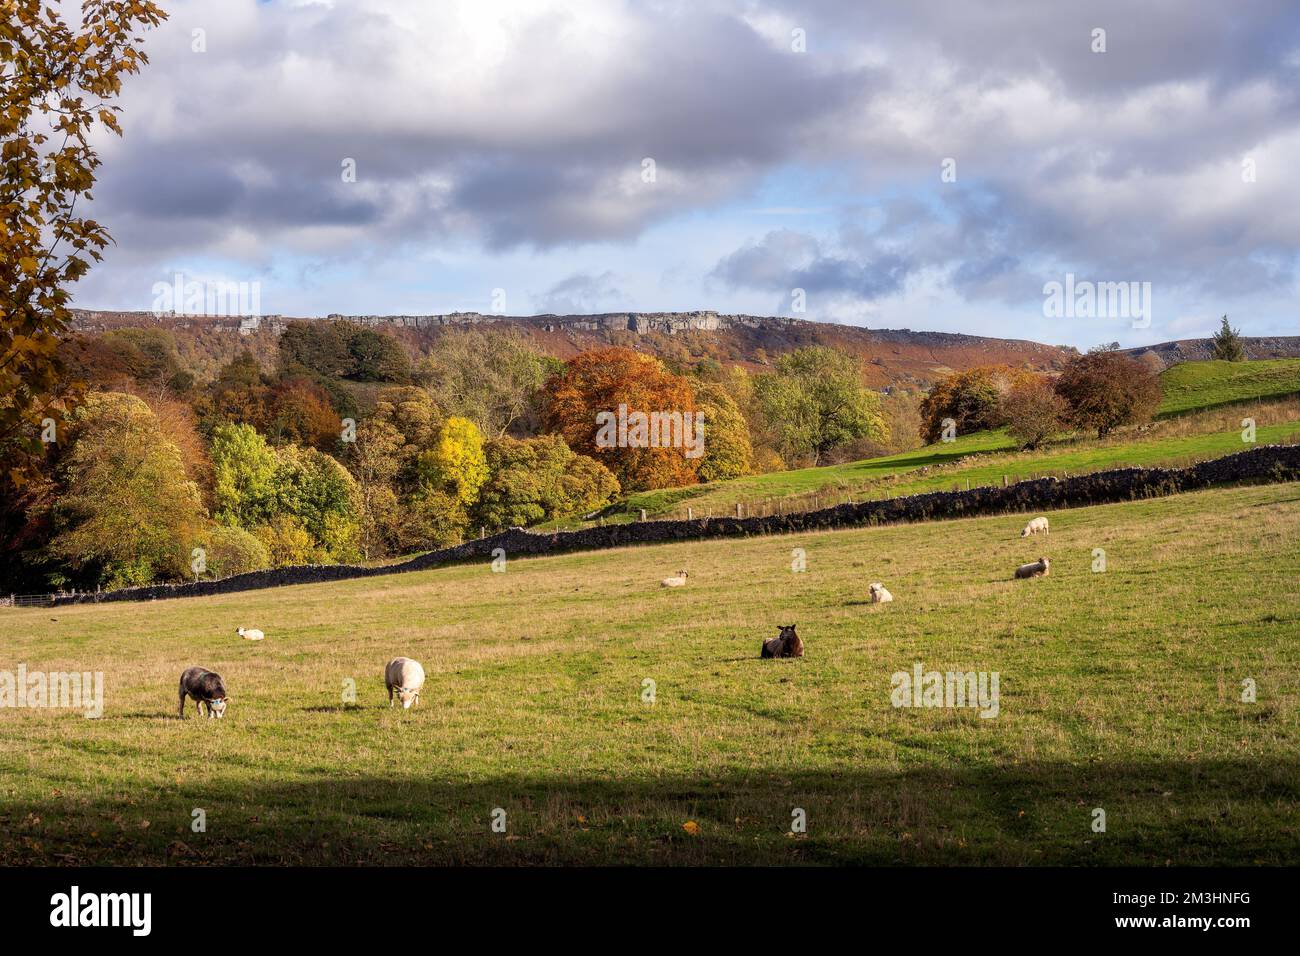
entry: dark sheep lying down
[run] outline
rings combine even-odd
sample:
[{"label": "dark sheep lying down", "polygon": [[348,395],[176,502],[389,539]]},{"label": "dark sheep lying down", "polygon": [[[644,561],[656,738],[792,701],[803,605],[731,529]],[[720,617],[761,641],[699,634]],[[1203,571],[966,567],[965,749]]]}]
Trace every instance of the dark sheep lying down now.
[{"label": "dark sheep lying down", "polygon": [[760,657],[767,658],[803,657],[804,653],[804,646],[802,641],[796,633],[796,624],[787,626],[779,626],[779,635],[763,642]]},{"label": "dark sheep lying down", "polygon": [[181,676],[179,687],[179,716],[183,720],[187,695],[196,702],[196,709],[201,716],[206,705],[208,718],[223,718],[227,703],[228,695],[220,675],[197,666],[188,668]]}]

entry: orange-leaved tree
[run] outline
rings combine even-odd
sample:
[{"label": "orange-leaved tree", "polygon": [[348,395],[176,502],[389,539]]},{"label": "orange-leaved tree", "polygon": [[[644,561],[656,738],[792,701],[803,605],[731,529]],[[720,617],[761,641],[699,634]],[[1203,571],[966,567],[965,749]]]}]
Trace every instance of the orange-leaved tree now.
[{"label": "orange-leaved tree", "polygon": [[[544,428],[562,436],[573,451],[595,458],[613,472],[626,492],[694,484],[700,458],[690,456],[689,440],[700,436],[686,427],[687,413],[693,417],[698,409],[690,380],[667,371],[659,360],[625,348],[613,347],[584,352],[569,361],[562,373],[548,380],[544,387]],[[636,413],[682,426],[681,441],[659,441],[658,447],[641,443],[636,434]],[[623,417],[633,423],[626,440],[598,441],[603,422],[619,416],[621,407]],[[655,435],[664,439],[671,428],[660,428]]]},{"label": "orange-leaved tree", "polygon": [[951,373],[936,383],[921,404],[922,438],[929,444],[941,439],[945,419],[952,419],[958,435],[1004,426],[1006,422],[1003,406],[1004,399],[1011,390],[1032,380],[1035,376],[1032,372],[1003,365],[975,367]]}]

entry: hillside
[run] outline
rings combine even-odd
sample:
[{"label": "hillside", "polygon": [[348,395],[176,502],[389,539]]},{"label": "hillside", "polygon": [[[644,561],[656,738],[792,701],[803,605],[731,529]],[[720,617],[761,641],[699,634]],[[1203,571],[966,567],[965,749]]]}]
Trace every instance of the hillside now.
[{"label": "hillside", "polygon": [[[12,657],[32,670],[102,670],[107,690],[101,720],[60,709],[0,709],[0,775],[5,779],[0,864],[94,864],[813,863],[1285,865],[1300,855],[1296,607],[1287,598],[1300,571],[1300,508],[1294,484],[1225,489],[1053,513],[1051,538],[1019,539],[1021,515],[769,538],[688,543],[512,561],[501,574],[480,563],[420,573],[180,601],[5,611]],[[968,708],[892,707],[892,675],[917,667],[999,674],[996,717]],[[221,672],[232,696],[223,721],[177,720],[176,676],[195,662]],[[384,662],[399,653],[421,659],[429,676],[418,708],[389,710],[381,678]],[[793,621],[808,648],[802,660],[759,660],[759,642]],[[1054,558],[1051,577],[1013,582],[1010,570],[1045,553]],[[253,645],[231,634],[235,621],[255,621],[268,635]],[[884,580],[897,602],[868,606],[866,582]],[[657,580],[680,567],[691,571],[689,587],[663,591]],[[792,807],[807,811],[807,834],[791,834]],[[207,832],[190,832],[192,808],[206,809]],[[1092,832],[1092,808],[1106,808],[1107,833]],[[1258,702],[1240,701],[1243,677],[1257,683]],[[492,833],[488,815],[505,810],[507,833]],[[794,548],[806,550],[807,571],[791,573]],[[1097,547],[1107,551],[1106,573],[1093,572]]]},{"label": "hillside", "polygon": [[[421,354],[439,336],[452,329],[483,325],[508,326],[524,331],[538,350],[563,360],[590,349],[612,345],[629,346],[675,363],[691,363],[707,358],[756,370],[764,368],[776,356],[802,346],[824,344],[863,358],[870,386],[925,387],[951,370],[989,364],[1006,364],[1043,371],[1059,370],[1076,350],[1028,341],[910,330],[877,330],[789,318],[695,313],[615,313],[592,315],[495,316],[476,313],[418,316],[328,316],[384,329],[403,341],[414,356]],[[245,345],[266,351],[278,333],[293,317],[274,315],[255,320],[182,316],[155,317],[152,313],[76,310],[76,331],[94,332],[127,327],[163,327],[172,330],[182,355],[215,351],[227,362]],[[214,370],[221,362],[203,362]]]},{"label": "hillside", "polygon": [[1212,360],[1181,363],[1165,370],[1161,375],[1161,383],[1165,398],[1158,413],[1162,417],[1199,409],[1210,408],[1246,401],[1265,399],[1300,393],[1300,359],[1276,359],[1239,362]]},{"label": "hillside", "polygon": [[1223,408],[1239,402],[1266,402],[1251,409],[1259,427],[1257,442],[1290,442],[1300,439],[1300,403],[1286,398],[1300,394],[1300,359],[1232,363],[1212,361],[1180,364],[1160,373],[1165,398],[1158,418],[1182,417],[1179,422],[1159,421],[1143,428],[1123,430],[1103,441],[1083,436],[1068,437],[1032,453],[1018,453],[1012,440],[1002,431],[980,432],[887,457],[745,477],[724,482],[644,492],[630,496],[604,512],[601,520],[634,521],[644,509],[648,517],[685,517],[689,512],[701,516],[733,513],[736,503],[754,513],[800,510],[849,497],[886,497],[952,488],[955,484],[986,484],[1036,474],[1092,471],[1123,466],[1180,464],[1226,454],[1241,448],[1240,417]]}]

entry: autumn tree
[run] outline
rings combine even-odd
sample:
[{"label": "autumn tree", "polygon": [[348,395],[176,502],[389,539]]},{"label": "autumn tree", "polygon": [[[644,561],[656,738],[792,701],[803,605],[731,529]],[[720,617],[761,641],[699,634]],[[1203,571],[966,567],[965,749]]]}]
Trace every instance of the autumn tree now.
[{"label": "autumn tree", "polygon": [[1148,367],[1111,347],[1105,347],[1074,358],[1063,370],[1055,385],[1055,390],[1069,405],[1067,416],[1071,424],[1082,429],[1095,429],[1101,437],[1119,426],[1149,421],[1157,410],[1163,397],[1159,379]]},{"label": "autumn tree", "polygon": [[1055,390],[1051,381],[1042,376],[1035,376],[1019,382],[1010,389],[1004,398],[1002,416],[1005,420],[1008,434],[1019,443],[1022,449],[1031,450],[1036,449],[1063,427],[1069,410],[1067,403]]},{"label": "autumn tree", "polygon": [[401,464],[401,452],[405,439],[390,422],[370,418],[358,424],[354,440],[345,445],[344,462],[356,480],[358,493],[359,546],[365,559],[386,555],[398,542],[401,517],[396,490],[396,480]]},{"label": "autumn tree", "polygon": [[276,564],[351,560],[360,555],[359,490],[351,474],[334,458],[317,450],[289,444],[274,449],[252,426],[227,424],[215,430],[212,446],[215,518],[222,524],[247,529],[263,542]]},{"label": "autumn tree", "polygon": [[860,365],[855,357],[826,346],[802,347],[777,359],[774,372],[755,376],[755,399],[768,426],[772,430],[777,450],[787,462],[803,457],[815,466],[834,448],[863,437],[885,440],[887,435],[878,395],[864,385]]},{"label": "autumn tree", "polygon": [[210,387],[202,391],[196,406],[210,430],[223,423],[245,424],[256,427],[265,422],[270,386],[259,362],[249,351],[244,351],[220,368]]},{"label": "autumn tree", "polygon": [[547,360],[528,346],[525,336],[516,330],[507,331],[467,329],[447,333],[438,340],[420,367],[419,375],[443,413],[472,419],[487,436],[499,438],[509,433],[526,434],[535,430],[538,423],[538,392],[547,376]]},{"label": "autumn tree", "polygon": [[980,366],[951,373],[937,381],[921,404],[922,436],[927,444],[937,442],[942,436],[944,419],[952,419],[959,434],[1003,427],[1006,423],[1003,411],[1003,399],[1014,386],[1029,379],[1033,373],[1004,366]]},{"label": "autumn tree", "polygon": [[421,484],[447,493],[467,508],[477,500],[479,491],[488,475],[483,436],[477,425],[468,419],[453,416],[444,421],[433,445],[419,456],[417,467]]},{"label": "autumn tree", "polygon": [[183,368],[173,335],[167,330],[151,328],[125,328],[110,331],[99,336],[100,345],[114,357],[116,366],[124,370],[137,387],[159,395],[171,392],[184,394],[193,384],[193,376]]},{"label": "autumn tree", "polygon": [[704,382],[695,386],[698,408],[704,415],[704,453],[698,468],[699,480],[709,482],[741,477],[751,473],[753,452],[747,423],[736,402],[721,384]]},{"label": "autumn tree", "polygon": [[81,394],[80,384],[67,377],[60,343],[70,325],[69,290],[100,258],[111,237],[103,225],[76,212],[79,198],[90,199],[100,159],[94,144],[99,128],[121,136],[116,98],[125,75],[137,72],[148,59],[139,48],[142,32],[166,18],[161,8],[147,0],[82,0],[80,26],[69,25],[58,4],[29,0],[7,0],[0,9],[0,481],[20,483],[30,476],[45,452],[43,420],[52,419],[57,437],[60,423]]},{"label": "autumn tree", "polygon": [[215,579],[272,567],[272,557],[265,544],[251,533],[241,528],[212,523],[201,534],[199,539],[204,550],[205,571],[199,576]]},{"label": "autumn tree", "polygon": [[85,583],[115,588],[189,576],[192,549],[196,546],[207,523],[197,486],[187,477],[179,449],[165,438],[154,415],[140,398],[118,393],[94,393],[74,412],[67,449],[57,467],[64,489],[53,509],[53,535],[48,552],[71,567]]},{"label": "autumn tree", "polygon": [[336,446],[341,434],[341,419],[333,409],[328,395],[322,387],[306,377],[288,377],[280,380],[266,392],[261,424],[262,430],[273,444],[302,444],[326,451]]},{"label": "autumn tree", "polygon": [[694,393],[689,379],[669,373],[658,360],[625,348],[614,347],[583,352],[568,362],[563,372],[546,382],[544,422],[545,430],[560,434],[572,450],[600,461],[614,473],[625,491],[678,486],[695,483],[698,458],[687,457],[684,440],[674,447],[618,441],[598,444],[602,416],[618,416],[621,408],[629,415],[679,416],[684,430],[685,414],[697,411]]},{"label": "autumn tree", "polygon": [[1231,327],[1226,314],[1222,317],[1220,330],[1212,337],[1213,359],[1235,362],[1243,361],[1246,357],[1244,346],[1238,330]]}]

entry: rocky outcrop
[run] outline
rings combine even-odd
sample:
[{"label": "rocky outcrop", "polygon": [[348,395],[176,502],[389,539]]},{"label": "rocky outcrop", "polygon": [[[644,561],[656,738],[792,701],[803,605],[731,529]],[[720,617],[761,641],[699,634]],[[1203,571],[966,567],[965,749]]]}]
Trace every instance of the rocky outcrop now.
[{"label": "rocky outcrop", "polygon": [[[1124,350],[1134,357],[1154,356],[1159,359],[1161,369],[1183,362],[1208,360],[1213,358],[1213,341],[1208,338],[1173,341]],[[1242,337],[1242,343],[1246,358],[1252,360],[1300,357],[1300,336],[1274,336],[1270,337]]]},{"label": "rocky outcrop", "polygon": [[423,554],[396,565],[369,567],[338,565],[292,567],[246,573],[219,580],[126,589],[104,593],[54,596],[53,604],[129,601],[222,594],[272,587],[388,575],[489,558],[500,548],[510,558],[692,540],[798,532],[1066,508],[1162,496],[1224,484],[1300,481],[1300,445],[1265,446],[1179,469],[1131,468],[1099,472],[1065,479],[1047,478],[1024,481],[1005,487],[982,487],[963,491],[939,492],[844,505],[798,514],[742,518],[710,518],[680,521],[655,521],[594,527],[576,531],[536,534],[517,528],[450,548]]}]

